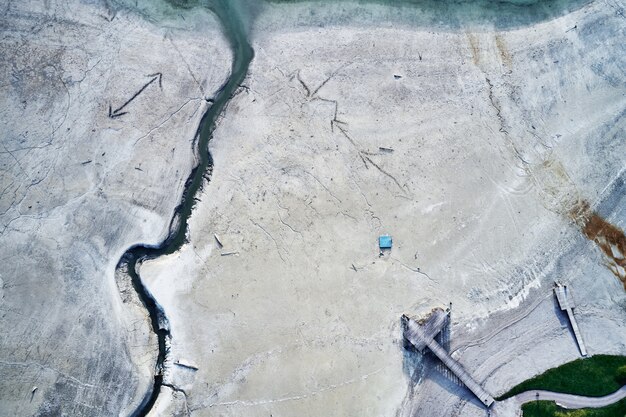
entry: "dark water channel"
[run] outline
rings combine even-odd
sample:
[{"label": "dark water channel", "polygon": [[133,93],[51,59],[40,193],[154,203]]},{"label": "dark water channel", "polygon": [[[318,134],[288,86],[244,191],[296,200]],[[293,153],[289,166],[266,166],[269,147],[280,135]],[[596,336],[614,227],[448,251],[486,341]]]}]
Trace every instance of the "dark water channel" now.
[{"label": "dark water channel", "polygon": [[218,16],[233,51],[233,62],[230,77],[217,93],[210,108],[203,115],[196,134],[197,153],[199,161],[186,181],[181,202],[176,208],[170,224],[170,234],[163,243],[155,247],[140,245],[134,246],[127,250],[118,263],[117,267],[122,272],[127,271],[131,278],[133,286],[149,313],[152,327],[158,338],[158,355],[154,383],[151,391],[147,393],[140,406],[130,415],[138,417],[147,415],[155,403],[163,382],[163,365],[168,353],[167,342],[170,336],[169,326],[164,312],[152,295],[143,284],[137,270],[137,265],[146,260],[173,253],[181,248],[186,241],[188,226],[188,220],[191,215],[197,193],[208,178],[213,163],[208,147],[217,119],[244,79],[253,56],[253,51],[247,40],[245,26],[241,21],[241,17],[237,2],[226,0],[219,0],[214,2],[212,9]]}]

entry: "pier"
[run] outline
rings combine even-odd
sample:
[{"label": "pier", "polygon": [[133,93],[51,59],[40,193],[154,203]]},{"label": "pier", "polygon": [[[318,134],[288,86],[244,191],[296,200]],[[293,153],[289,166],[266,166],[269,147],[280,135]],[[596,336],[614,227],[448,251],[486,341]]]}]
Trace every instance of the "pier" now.
[{"label": "pier", "polygon": [[417,349],[422,352],[426,347],[442,361],[445,365],[485,406],[490,407],[495,401],[490,394],[483,389],[463,367],[459,362],[452,358],[448,352],[434,339],[448,322],[448,316],[442,309],[438,308],[432,311],[429,317],[423,320],[418,321],[405,315],[402,316],[404,327],[404,337]]},{"label": "pier", "polygon": [[587,356],[587,352],[576,320],[573,311],[575,304],[571,292],[566,285],[556,282],[554,288],[554,292],[558,301],[559,306],[562,311],[566,311],[579,349],[582,356]]}]

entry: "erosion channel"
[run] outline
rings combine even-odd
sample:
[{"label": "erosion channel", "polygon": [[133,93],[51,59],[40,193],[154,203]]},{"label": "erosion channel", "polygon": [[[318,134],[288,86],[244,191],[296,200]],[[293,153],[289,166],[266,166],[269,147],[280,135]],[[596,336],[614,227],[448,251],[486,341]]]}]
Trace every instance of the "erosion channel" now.
[{"label": "erosion channel", "polygon": [[195,137],[198,148],[198,163],[192,171],[186,182],[181,201],[175,210],[170,225],[170,234],[161,244],[155,247],[144,245],[133,246],[126,251],[117,265],[118,272],[128,273],[133,285],[150,316],[152,327],[158,338],[158,355],[155,370],[154,384],[151,391],[147,393],[139,407],[131,416],[146,416],[156,401],[163,382],[163,367],[168,353],[169,325],[164,311],[143,284],[137,269],[138,263],[177,251],[186,242],[187,223],[193,208],[196,194],[209,175],[212,164],[212,158],[208,148],[208,143],[212,136],[216,120],[245,77],[250,62],[253,56],[253,51],[247,40],[247,36],[236,1],[218,0],[211,6],[221,23],[233,51],[233,63],[230,77],[217,94],[211,106],[203,116]]}]

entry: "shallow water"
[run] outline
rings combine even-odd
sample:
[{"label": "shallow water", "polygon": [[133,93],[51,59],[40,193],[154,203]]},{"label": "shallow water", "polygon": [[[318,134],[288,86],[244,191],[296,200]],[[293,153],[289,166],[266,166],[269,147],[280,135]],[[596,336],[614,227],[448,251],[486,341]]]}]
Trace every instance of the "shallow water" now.
[{"label": "shallow water", "polygon": [[217,13],[226,28],[236,22],[243,31],[249,32],[252,27],[268,30],[278,29],[292,25],[326,26],[337,25],[375,25],[381,27],[390,27],[398,24],[427,29],[450,31],[487,28],[502,30],[510,30],[548,21],[573,11],[594,0],[230,0],[228,9],[237,10],[238,19],[233,20],[220,10],[224,9],[222,0],[168,0],[155,2],[147,0],[118,0],[120,5],[136,11],[153,20],[160,21],[197,7],[206,7]]},{"label": "shallow water", "polygon": [[299,17],[308,20],[308,24],[318,26],[356,24],[373,24],[384,27],[390,27],[398,24],[444,31],[472,30],[489,29],[508,30],[536,24],[566,14],[591,2],[590,0],[510,0],[506,1],[488,0],[353,0],[340,1],[319,0],[270,0],[269,4],[288,8],[297,5],[309,4],[310,13]]}]

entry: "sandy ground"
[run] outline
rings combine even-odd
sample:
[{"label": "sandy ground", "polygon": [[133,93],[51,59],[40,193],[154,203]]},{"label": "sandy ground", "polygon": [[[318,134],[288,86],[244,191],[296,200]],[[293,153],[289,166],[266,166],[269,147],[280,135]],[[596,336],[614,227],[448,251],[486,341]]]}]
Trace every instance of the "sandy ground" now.
[{"label": "sandy ground", "polygon": [[[115,265],[126,248],[138,242],[157,244],[165,237],[170,220],[194,161],[192,141],[204,108],[229,74],[231,55],[215,18],[207,12],[173,14],[138,4],[141,14],[110,2],[55,1],[39,2],[0,1],[0,126],[0,259],[0,416],[53,415],[129,415],[151,387],[157,346],[145,310],[126,281],[115,282]],[[157,79],[119,113],[128,112],[120,117],[109,118],[109,105],[114,112],[155,76],[161,74],[161,86]]]},{"label": "sandy ground", "polygon": [[[182,390],[171,407],[200,416],[300,416],[487,415],[467,393],[425,360],[403,350],[400,314],[421,314],[436,306],[453,306],[452,352],[494,396],[536,373],[578,357],[576,345],[549,291],[556,278],[570,284],[578,301],[576,313],[590,353],[626,353],[623,286],[607,267],[603,253],[583,236],[569,214],[580,201],[587,201],[609,221],[623,228],[626,215],[621,209],[624,132],[624,21],[617,3],[595,2],[566,14],[531,24],[500,28],[484,23],[464,27],[416,26],[403,21],[374,26],[363,16],[322,27],[314,23],[322,7],[306,4],[271,6],[258,16],[252,40],[256,55],[244,86],[228,106],[210,145],[216,166],[190,221],[189,244],[176,254],[144,264],[140,272],[169,317],[172,329],[172,350],[166,381]],[[391,233],[395,243],[390,255],[379,257],[376,239],[382,233]],[[166,409],[167,391],[159,403]]]}]

